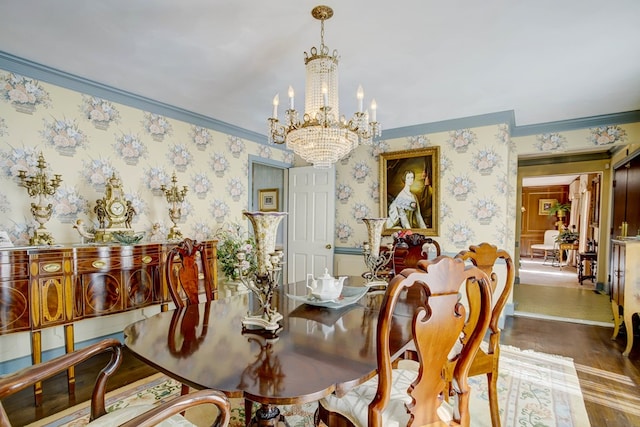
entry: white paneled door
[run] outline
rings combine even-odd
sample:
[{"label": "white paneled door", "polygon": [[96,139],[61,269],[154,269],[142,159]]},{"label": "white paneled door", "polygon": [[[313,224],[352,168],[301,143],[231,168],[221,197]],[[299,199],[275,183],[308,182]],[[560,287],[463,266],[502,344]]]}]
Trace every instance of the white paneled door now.
[{"label": "white paneled door", "polygon": [[333,265],[335,225],[335,167],[328,169],[319,169],[310,167],[298,167],[289,169],[288,254],[287,261],[289,282],[305,280],[306,274],[311,273],[316,277],[322,274],[325,268],[333,275]]}]

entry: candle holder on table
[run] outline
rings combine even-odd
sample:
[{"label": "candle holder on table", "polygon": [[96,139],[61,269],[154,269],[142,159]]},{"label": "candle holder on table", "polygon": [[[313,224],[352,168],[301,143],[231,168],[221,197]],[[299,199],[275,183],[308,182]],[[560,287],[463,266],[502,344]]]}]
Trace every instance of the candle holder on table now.
[{"label": "candle holder on table", "polygon": [[368,271],[363,275],[367,281],[367,286],[380,286],[387,285],[387,279],[382,274],[386,269],[393,256],[393,244],[388,245],[388,251],[380,252],[381,238],[381,233],[387,218],[362,218],[366,225],[368,233],[368,241],[363,243],[363,255]]},{"label": "candle holder on table", "polygon": [[34,175],[27,175],[27,172],[23,170],[18,171],[19,186],[25,187],[29,196],[39,198],[37,203],[31,203],[31,212],[39,226],[30,239],[30,245],[49,245],[53,244],[53,239],[50,233],[46,229],[44,225],[50,218],[53,210],[53,205],[50,203],[46,203],[46,198],[55,194],[62,181],[61,175],[55,173],[53,178],[49,179],[46,172],[46,163],[41,152],[36,166],[37,170]]},{"label": "candle holder on table", "polygon": [[188,190],[187,186],[183,186],[183,190],[179,190],[177,184],[177,178],[174,171],[172,178],[172,186],[168,188],[163,184],[160,189],[164,194],[167,200],[171,205],[169,208],[169,217],[173,224],[167,237],[170,240],[178,240],[182,238],[182,233],[176,223],[181,219],[181,205],[184,200]]},{"label": "candle holder on table", "polygon": [[241,252],[238,255],[238,264],[239,278],[243,285],[255,294],[258,299],[259,307],[253,312],[249,311],[242,321],[243,330],[255,328],[270,331],[275,331],[281,328],[278,322],[284,317],[271,305],[273,294],[279,285],[284,263],[284,252],[275,250],[276,236],[279,223],[287,213],[283,212],[246,212],[242,212],[250,221],[253,227],[257,250],[257,268],[253,271],[249,268]]}]

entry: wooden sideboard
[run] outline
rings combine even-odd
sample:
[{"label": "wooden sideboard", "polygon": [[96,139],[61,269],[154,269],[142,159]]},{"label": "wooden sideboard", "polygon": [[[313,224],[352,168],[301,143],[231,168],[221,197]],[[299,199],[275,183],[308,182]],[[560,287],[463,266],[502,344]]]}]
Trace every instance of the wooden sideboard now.
[{"label": "wooden sideboard", "polygon": [[[164,312],[171,301],[163,271],[167,253],[175,245],[171,243],[144,243],[129,246],[113,244],[95,245],[59,245],[52,247],[0,248],[0,335],[26,331],[30,331],[32,362],[36,364],[42,362],[42,348],[41,329],[61,325],[64,329],[65,351],[74,351],[74,322],[89,318],[114,314],[160,304]],[[214,280],[212,285],[214,300],[218,297],[217,274],[217,240],[205,241],[207,257]],[[74,369],[68,372],[69,391],[73,392],[75,385]],[[35,389],[36,403],[40,401],[42,390],[39,383]]]},{"label": "wooden sideboard", "polygon": [[[625,325],[627,344],[622,356],[628,356],[632,348],[634,339],[632,318],[635,313],[640,313],[640,263],[637,262],[640,258],[640,240],[612,240],[611,267],[611,299],[614,322],[614,328],[612,339],[616,339],[618,335],[623,317]],[[622,315],[620,310],[622,306]]]}]

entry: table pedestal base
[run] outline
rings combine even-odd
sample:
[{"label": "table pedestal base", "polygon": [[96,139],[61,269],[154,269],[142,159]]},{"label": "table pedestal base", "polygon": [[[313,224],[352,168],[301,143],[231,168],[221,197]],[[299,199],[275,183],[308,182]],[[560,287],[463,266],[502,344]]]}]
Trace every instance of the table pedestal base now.
[{"label": "table pedestal base", "polygon": [[254,416],[249,424],[252,427],[290,427],[283,414],[281,414],[279,409],[275,405],[262,404],[260,408],[256,412]]}]

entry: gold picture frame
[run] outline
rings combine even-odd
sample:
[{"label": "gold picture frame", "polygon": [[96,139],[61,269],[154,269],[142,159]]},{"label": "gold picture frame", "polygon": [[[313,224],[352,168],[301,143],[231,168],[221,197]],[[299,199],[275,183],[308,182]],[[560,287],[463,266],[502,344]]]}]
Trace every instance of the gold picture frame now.
[{"label": "gold picture frame", "polygon": [[[380,182],[380,216],[388,218],[382,233],[384,235],[390,235],[397,231],[410,229],[414,232],[429,236],[438,236],[438,231],[440,186],[439,182],[440,146],[434,146],[420,149],[389,152],[380,154],[379,170]],[[413,181],[408,185],[405,177],[410,177],[413,172]]]},{"label": "gold picture frame", "polygon": [[539,215],[549,215],[549,210],[550,212],[551,207],[558,203],[558,199],[539,199]]},{"label": "gold picture frame", "polygon": [[258,190],[259,200],[259,211],[267,212],[276,211],[278,210],[279,202],[279,190],[276,188],[272,188],[270,189],[262,189]]}]

